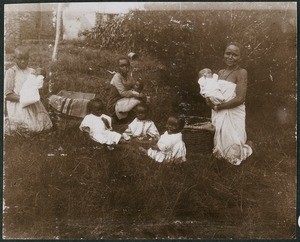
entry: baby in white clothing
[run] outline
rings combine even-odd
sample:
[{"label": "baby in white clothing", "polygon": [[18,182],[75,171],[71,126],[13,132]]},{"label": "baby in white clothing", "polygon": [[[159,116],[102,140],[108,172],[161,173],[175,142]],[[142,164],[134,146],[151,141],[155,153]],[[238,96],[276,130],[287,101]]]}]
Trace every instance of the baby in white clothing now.
[{"label": "baby in white clothing", "polygon": [[225,101],[225,99],[223,95],[219,86],[218,79],[218,75],[212,73],[211,69],[205,68],[199,72],[199,78],[198,83],[200,87],[200,94],[205,98],[209,98],[214,105],[217,105]]},{"label": "baby in white clothing", "polygon": [[46,72],[45,70],[41,68],[37,68],[33,73],[29,74],[20,91],[20,103],[22,107],[25,107],[34,103],[40,100],[40,98],[39,89],[42,88],[44,81],[45,76],[46,78]]},{"label": "baby in white clothing", "polygon": [[153,121],[149,119],[149,107],[146,103],[141,103],[137,105],[135,109],[136,113],[136,118],[130,123],[125,131],[124,130],[123,136],[125,140],[129,140],[132,138],[136,138],[139,140],[152,140],[156,141],[160,138],[159,132],[156,127]]},{"label": "baby in white clothing", "polygon": [[184,120],[180,119],[176,117],[169,117],[166,126],[167,130],[160,138],[155,146],[147,150],[139,146],[139,150],[143,153],[147,155],[151,158],[158,162],[182,162],[186,161],[186,149],[185,144],[182,139],[182,134],[181,132],[184,127]]},{"label": "baby in white clothing", "polygon": [[103,114],[103,104],[101,100],[99,99],[93,99],[88,102],[87,107],[87,114],[80,125],[79,129],[82,131],[88,132],[90,137],[95,141],[100,143],[109,145],[118,144],[121,138],[121,134],[120,134],[116,132],[112,131],[111,121],[111,117],[107,116],[108,115]]}]

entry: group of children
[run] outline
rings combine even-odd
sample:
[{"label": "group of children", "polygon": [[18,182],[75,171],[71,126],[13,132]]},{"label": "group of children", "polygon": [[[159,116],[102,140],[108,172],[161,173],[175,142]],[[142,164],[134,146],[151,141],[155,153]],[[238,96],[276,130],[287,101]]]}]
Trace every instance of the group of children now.
[{"label": "group of children", "polygon": [[[80,130],[88,133],[93,140],[99,143],[108,145],[108,147],[124,142],[130,143],[132,139],[152,141],[153,145],[147,149],[140,146],[139,151],[158,162],[169,161],[174,161],[181,162],[186,161],[186,149],[185,144],[182,138],[182,131],[184,127],[184,121],[177,117],[169,117],[166,126],[166,130],[161,136],[153,121],[149,117],[149,106],[144,102],[136,104],[136,98],[131,98],[117,103],[116,109],[121,112],[129,106],[135,107],[136,118],[127,126],[125,131],[121,134],[113,131],[112,120],[110,116],[103,114],[104,106],[100,99],[94,99],[88,102],[87,109],[87,114],[79,126]],[[199,71],[199,78],[198,82],[200,87],[200,93],[203,97],[208,98],[216,105],[225,101],[224,97],[218,85],[218,74],[213,74],[210,69],[206,68]],[[29,75],[20,92],[20,103],[22,107],[32,104],[40,99],[38,89],[42,87],[44,78],[46,77],[45,70],[37,68],[33,73]],[[137,81],[132,90],[137,93],[141,92],[143,88],[143,82]],[[202,128],[210,130],[214,127],[210,125],[206,125]]]},{"label": "group of children", "polygon": [[79,127],[81,131],[88,132],[89,135],[93,140],[102,144],[110,145],[116,145],[120,143],[126,143],[130,144],[133,139],[140,141],[149,141],[152,147],[146,149],[141,146],[139,147],[139,151],[143,154],[148,156],[158,162],[182,162],[186,160],[186,150],[185,145],[182,139],[182,134],[181,132],[184,126],[184,121],[177,117],[169,117],[166,127],[166,130],[164,134],[160,136],[159,132],[153,121],[149,118],[149,105],[143,102],[137,105],[135,108],[136,117],[127,127],[122,134],[114,131],[113,130],[111,117],[103,114],[103,102],[99,99],[93,99],[88,104],[88,113],[83,120]]},{"label": "group of children", "polygon": [[[149,116],[149,108],[148,104],[133,97],[132,98],[120,99],[116,105],[116,111],[121,114],[129,108],[127,107],[135,108],[136,117],[127,127],[122,134],[113,131],[111,116],[103,114],[104,106],[100,99],[94,99],[88,102],[87,107],[87,113],[80,125],[80,130],[88,133],[93,140],[99,143],[108,145],[108,147],[124,142],[129,143],[134,139],[140,141],[148,140],[152,144],[150,148],[146,149],[140,146],[139,151],[158,162],[169,161],[177,161],[182,162],[186,160],[186,149],[181,132],[184,127],[184,121],[177,117],[169,117],[166,126],[166,130],[161,136],[154,123]],[[20,91],[20,97],[19,101],[22,109],[40,100],[39,90],[43,85],[44,78],[46,77],[46,73],[44,69],[38,68],[32,71],[28,75]],[[222,94],[219,89],[217,81],[219,76],[212,74],[210,69],[205,68],[199,72],[199,78],[198,82],[201,90],[201,94],[206,98],[208,97],[214,104],[218,104],[224,101]],[[143,91],[143,83],[138,80],[133,87],[132,92],[139,94]]]},{"label": "group of children", "polygon": [[[166,130],[161,136],[154,122],[149,118],[149,106],[144,102],[136,104],[134,98],[122,102],[119,102],[117,108],[120,112],[129,105],[135,106],[135,118],[127,127],[122,134],[114,131],[113,130],[111,117],[103,114],[104,107],[102,101],[99,99],[94,99],[89,102],[87,108],[88,113],[83,120],[80,126],[80,130],[87,132],[92,139],[97,142],[108,145],[108,147],[122,143],[130,143],[133,139],[139,141],[148,141],[152,144],[150,148],[146,149],[140,145],[139,151],[143,154],[148,156],[158,162],[168,162],[173,161],[178,162],[182,162],[186,161],[186,149],[185,144],[182,138],[182,132],[185,122],[180,118],[172,116],[168,118],[166,125]],[[199,78],[198,82],[200,86],[202,96],[210,99],[215,105],[225,101],[218,85],[218,75],[212,73],[211,69],[205,68],[199,72]],[[143,82],[137,81],[132,91],[139,93],[143,90]],[[202,128],[210,130],[214,127],[211,125],[206,125]]]}]

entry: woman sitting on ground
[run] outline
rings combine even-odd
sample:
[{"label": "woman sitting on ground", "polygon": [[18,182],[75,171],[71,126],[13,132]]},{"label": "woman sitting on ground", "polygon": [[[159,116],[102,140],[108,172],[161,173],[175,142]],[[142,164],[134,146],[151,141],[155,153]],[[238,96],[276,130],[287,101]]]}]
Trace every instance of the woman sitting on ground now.
[{"label": "woman sitting on ground", "polygon": [[[113,77],[110,83],[110,93],[108,99],[107,110],[109,115],[113,117],[117,117],[119,120],[124,119],[128,116],[128,112],[130,112],[135,106],[141,102],[141,100],[145,100],[146,96],[142,93],[138,93],[132,89],[135,83],[135,79],[134,81],[129,74],[130,67],[130,63],[129,59],[125,57],[120,57],[117,62],[118,66],[117,67],[117,73]],[[117,102],[122,99],[131,99],[131,104],[132,104],[135,99],[135,105],[130,105],[127,109],[122,109],[122,112],[116,109]]]}]

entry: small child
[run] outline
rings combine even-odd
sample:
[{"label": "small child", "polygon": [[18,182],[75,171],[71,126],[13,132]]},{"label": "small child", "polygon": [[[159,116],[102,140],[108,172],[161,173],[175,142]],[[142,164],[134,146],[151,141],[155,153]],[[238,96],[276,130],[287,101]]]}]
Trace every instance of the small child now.
[{"label": "small child", "polygon": [[130,140],[133,136],[133,138],[137,138],[139,140],[158,140],[160,136],[158,131],[153,121],[149,120],[149,107],[146,103],[141,103],[136,106],[136,118],[130,123],[125,131],[124,130],[123,136],[125,140]]},{"label": "small child", "polygon": [[139,146],[139,150],[153,159],[158,162],[162,162],[164,161],[169,162],[173,161],[178,162],[182,162],[186,161],[186,149],[185,144],[182,139],[182,134],[181,132],[184,127],[184,120],[171,116],[168,120],[166,125],[167,131],[161,136],[156,145],[156,146],[147,150]]},{"label": "small child", "polygon": [[82,131],[88,132],[90,136],[93,140],[102,144],[112,145],[113,144],[118,144],[121,138],[121,134],[120,134],[116,132],[110,130],[112,130],[111,121],[111,117],[107,116],[108,115],[103,114],[103,104],[101,100],[99,99],[93,99],[88,102],[87,107],[87,114],[80,125],[79,129]]},{"label": "small child", "polygon": [[30,74],[29,74],[20,91],[20,103],[23,108],[34,103],[38,102],[40,99],[39,89],[42,88],[44,81],[45,76],[46,78],[46,72],[45,70],[41,68],[37,68],[37,69]]},{"label": "small child", "polygon": [[[117,101],[115,108],[117,117],[119,118],[122,117],[122,112],[128,112],[128,110],[132,110],[135,106],[141,102],[139,99],[132,97],[130,98],[121,98],[121,99]],[[140,94],[143,89],[144,86],[142,81],[138,80],[139,81],[136,81],[132,89],[132,92],[136,95]]]},{"label": "small child", "polygon": [[200,94],[205,98],[209,98],[214,105],[217,105],[225,101],[225,99],[220,89],[218,82],[218,76],[217,74],[213,74],[211,70],[207,68],[203,68],[199,73],[199,78],[198,83],[200,87]]}]

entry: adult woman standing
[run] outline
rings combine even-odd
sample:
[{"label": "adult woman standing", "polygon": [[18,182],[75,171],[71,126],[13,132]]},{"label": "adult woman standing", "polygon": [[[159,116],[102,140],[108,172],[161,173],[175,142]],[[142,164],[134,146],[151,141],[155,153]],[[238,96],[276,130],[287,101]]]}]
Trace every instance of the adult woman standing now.
[{"label": "adult woman standing", "polygon": [[239,66],[241,58],[241,52],[242,48],[240,44],[235,42],[233,42],[227,45],[224,55],[224,63],[226,64],[226,68],[219,71],[219,82],[221,90],[225,98],[225,102],[215,106],[207,97],[206,102],[212,109],[212,123],[215,127],[214,146],[213,154],[218,158],[222,158],[235,165],[239,165],[244,160],[252,154],[252,149],[247,143],[246,145],[247,137],[245,127],[245,121],[246,115],[245,104],[244,104],[247,91],[247,71]]}]

